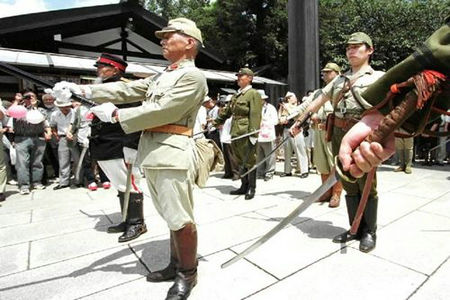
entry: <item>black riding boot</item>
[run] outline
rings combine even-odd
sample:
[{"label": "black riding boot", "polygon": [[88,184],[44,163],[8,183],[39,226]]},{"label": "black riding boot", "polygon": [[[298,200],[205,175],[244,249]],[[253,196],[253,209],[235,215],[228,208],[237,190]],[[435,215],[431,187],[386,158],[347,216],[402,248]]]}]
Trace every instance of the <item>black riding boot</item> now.
[{"label": "black riding boot", "polygon": [[123,235],[119,237],[119,242],[126,242],[134,239],[138,237],[144,233],[148,231],[144,222],[143,207],[143,193],[130,193],[126,222],[127,224],[126,230]]},{"label": "black riding boot", "polygon": [[364,212],[360,227],[362,234],[359,249],[363,252],[368,252],[374,249],[376,245],[376,240],[377,218],[378,196],[374,197],[369,197]]},{"label": "black riding boot", "polygon": [[[126,222],[121,222],[121,223],[114,225],[111,226],[107,228],[107,233],[116,233],[125,232],[126,228]],[[118,194],[118,196],[120,204],[120,210],[122,214],[123,209],[124,197],[124,193],[119,191]]]},{"label": "black riding boot", "polygon": [[249,200],[254,198],[255,194],[256,184],[256,170],[254,170],[247,175],[248,181],[248,189],[245,196],[245,200]]},{"label": "black riding boot", "polygon": [[[247,193],[248,188],[249,184],[248,175],[247,176],[241,177],[241,186],[239,189],[231,191],[230,192],[231,195],[243,195]],[[244,168],[241,173],[242,174],[243,174],[248,171]]]},{"label": "black riding boot", "polygon": [[170,233],[170,261],[168,265],[163,269],[154,272],[150,272],[147,276],[147,281],[152,282],[160,282],[165,281],[172,280],[176,277],[177,267],[178,261],[177,252],[174,239],[174,233],[172,230]]},{"label": "black riding boot", "polygon": [[166,300],[182,300],[187,299],[197,282],[197,232],[194,224],[188,224],[183,228],[174,232],[174,239],[177,250],[179,263],[174,283],[168,292]]},{"label": "black riding boot", "polygon": [[[346,203],[350,226],[351,226],[355,217],[357,209],[359,204],[360,197],[359,195],[357,196],[345,196],[346,200]],[[338,243],[343,243],[360,238],[359,230],[358,229],[358,233],[354,235],[349,232],[351,231],[347,231],[333,238],[333,242]]]}]

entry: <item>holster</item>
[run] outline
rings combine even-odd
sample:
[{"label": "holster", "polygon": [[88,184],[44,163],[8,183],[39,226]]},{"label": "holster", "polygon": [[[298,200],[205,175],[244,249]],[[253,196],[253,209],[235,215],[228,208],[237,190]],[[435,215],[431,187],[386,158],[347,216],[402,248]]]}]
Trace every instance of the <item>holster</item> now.
[{"label": "holster", "polygon": [[329,113],[326,120],[326,134],[325,138],[327,142],[330,142],[332,138],[333,126],[334,128],[335,114],[333,113]]}]

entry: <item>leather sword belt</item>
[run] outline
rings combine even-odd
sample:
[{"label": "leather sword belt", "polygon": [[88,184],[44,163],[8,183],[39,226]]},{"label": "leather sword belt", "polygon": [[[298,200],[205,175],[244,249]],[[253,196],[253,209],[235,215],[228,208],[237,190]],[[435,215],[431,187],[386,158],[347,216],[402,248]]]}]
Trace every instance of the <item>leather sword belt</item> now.
[{"label": "leather sword belt", "polygon": [[181,135],[192,137],[192,129],[185,126],[172,124],[167,124],[165,125],[164,125],[152,128],[145,129],[144,132],[152,132],[165,133]]},{"label": "leather sword belt", "polygon": [[342,130],[346,132],[347,131],[360,120],[356,119],[357,118],[340,118],[336,116],[334,120],[334,126],[335,126],[342,129]]}]

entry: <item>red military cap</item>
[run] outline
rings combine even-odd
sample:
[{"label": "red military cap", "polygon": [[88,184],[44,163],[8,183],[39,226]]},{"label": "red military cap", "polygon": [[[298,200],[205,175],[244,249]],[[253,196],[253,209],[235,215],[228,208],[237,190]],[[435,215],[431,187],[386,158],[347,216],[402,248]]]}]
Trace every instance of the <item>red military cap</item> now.
[{"label": "red military cap", "polygon": [[99,57],[94,65],[96,68],[100,64],[112,66],[117,68],[124,73],[127,66],[128,65],[126,61],[125,61],[119,57],[108,53],[102,53],[100,57]]}]

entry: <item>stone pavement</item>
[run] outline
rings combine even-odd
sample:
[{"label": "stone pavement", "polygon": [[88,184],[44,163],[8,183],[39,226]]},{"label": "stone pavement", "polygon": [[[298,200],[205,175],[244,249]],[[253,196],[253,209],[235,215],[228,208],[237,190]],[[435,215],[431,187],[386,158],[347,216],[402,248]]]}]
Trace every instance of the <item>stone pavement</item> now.
[{"label": "stone pavement", "polygon": [[[189,299],[357,299],[450,299],[450,166],[444,167],[414,168],[412,175],[392,172],[393,167],[382,166],[378,176],[380,196],[378,241],[377,248],[368,255],[358,251],[358,242],[342,245],[331,243],[332,237],[348,229],[345,201],[335,210],[323,204],[315,203],[276,236],[244,259],[223,270],[219,266],[244,249],[274,226],[320,184],[320,177],[314,173],[305,179],[275,176],[269,183],[258,179],[257,195],[251,202],[227,193],[240,184],[220,178],[221,174],[213,174],[205,189],[195,189],[196,205],[195,211],[199,234],[199,282]],[[120,220],[115,190],[99,190],[92,192],[82,188],[53,191],[51,187],[25,196],[19,195],[16,186],[8,186],[8,198],[0,206],[0,299],[164,299],[171,282],[148,283],[145,278],[146,272],[165,266],[168,261],[168,230],[147,196],[145,206],[146,219],[149,232],[127,244],[117,244],[118,235],[105,233],[107,226]]]}]

